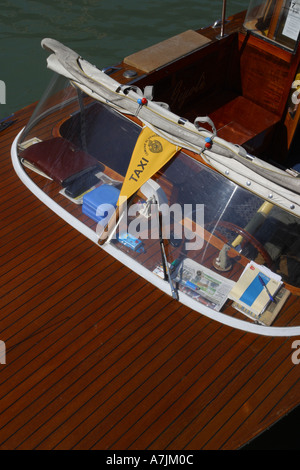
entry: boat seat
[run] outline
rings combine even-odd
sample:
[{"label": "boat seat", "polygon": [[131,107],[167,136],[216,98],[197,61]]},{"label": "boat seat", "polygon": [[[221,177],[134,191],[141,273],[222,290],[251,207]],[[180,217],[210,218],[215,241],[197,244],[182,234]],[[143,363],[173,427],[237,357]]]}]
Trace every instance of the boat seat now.
[{"label": "boat seat", "polygon": [[280,121],[280,117],[256,104],[243,96],[238,96],[221,107],[209,113],[210,118],[212,119],[216,127],[219,137],[231,141],[236,144],[242,145],[252,140],[261,134],[271,130]]},{"label": "boat seat", "polygon": [[[261,143],[260,136],[264,133],[271,132],[280,120],[280,116],[265,109],[255,103],[249,99],[230,91],[226,92],[222,91],[222,94],[218,93],[204,100],[199,100],[193,104],[192,108],[182,112],[192,123],[197,116],[209,116],[212,120],[216,128],[219,137],[238,145],[242,145],[249,144],[249,148],[253,151],[258,150]],[[202,126],[210,130],[212,129],[204,124]]]}]

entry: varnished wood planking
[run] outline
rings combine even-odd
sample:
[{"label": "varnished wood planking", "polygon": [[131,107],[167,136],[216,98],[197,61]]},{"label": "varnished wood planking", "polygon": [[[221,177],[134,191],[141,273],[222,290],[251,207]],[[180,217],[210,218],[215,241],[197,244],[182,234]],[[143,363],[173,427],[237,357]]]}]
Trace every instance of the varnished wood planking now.
[{"label": "varnished wood planking", "polygon": [[[231,434],[233,434],[237,427],[253,407],[257,399],[256,393],[267,378],[269,387],[276,387],[276,368],[274,373],[273,367],[278,366],[275,355],[272,359],[261,361],[262,353],[259,358],[255,358],[252,362],[246,362],[247,366],[237,378],[230,383],[230,387],[222,392],[218,398],[218,407],[213,410],[214,414],[205,428],[198,430],[188,444],[186,448],[193,448],[194,442],[202,440],[203,444],[203,448],[210,448],[214,446],[221,448]],[[260,399],[263,404],[264,410],[268,406],[268,402],[265,396],[260,395]],[[271,353],[272,358],[273,347],[270,345],[263,350],[266,354]],[[268,388],[264,387],[265,392],[269,392]],[[207,412],[213,411],[209,407]],[[223,406],[219,409],[220,404]]]},{"label": "varnished wood planking", "polygon": [[[298,369],[290,362],[291,340],[262,338],[225,327],[181,306],[118,263],[62,221],[32,196],[14,174],[10,164],[8,139],[2,156],[4,176],[9,173],[9,180],[1,179],[4,195],[8,180],[11,193],[2,207],[7,221],[3,226],[2,267],[5,271],[1,279],[2,307],[0,323],[1,339],[8,342],[8,364],[1,369],[0,424],[0,448],[61,448],[168,449],[197,448],[237,448],[265,428],[298,403]],[[291,322],[296,315],[299,300],[289,299],[287,314]],[[18,130],[15,124],[9,129],[11,138]]]},{"label": "varnished wood planking", "polygon": [[[206,375],[207,369],[217,362],[215,354],[220,354],[221,358],[230,347],[230,343],[226,343],[220,335],[220,325],[214,324],[215,325],[208,324],[205,328],[194,330],[194,336],[177,352],[172,359],[174,369],[170,373],[165,381],[165,390],[162,387],[163,382],[154,390],[156,397],[154,409],[157,415],[156,421],[151,420],[149,409],[143,410],[141,406],[141,416],[136,422],[135,427],[131,427],[130,432],[124,433],[124,429],[120,437],[114,441],[113,448],[117,449],[120,446],[125,445],[132,449],[137,448],[144,445],[148,447],[150,443],[152,449],[160,449],[153,442],[154,436],[159,436],[159,445],[163,445],[160,441],[161,436],[164,430],[169,430],[176,419],[182,415],[186,424],[189,415],[191,416],[199,411],[199,407],[195,400],[202,388],[206,387],[208,378]],[[184,425],[181,429],[176,426],[176,435],[184,431]],[[203,341],[199,344],[199,335],[203,336]],[[178,364],[176,368],[176,358],[178,358]],[[134,409],[131,414],[136,414]],[[227,332],[226,338],[231,332]]]},{"label": "varnished wood planking", "polygon": [[[123,348],[123,353],[120,358],[120,350],[111,354],[107,361],[100,362],[98,369],[94,370],[94,375],[100,379],[93,387],[89,386],[93,390],[93,394],[90,400],[86,403],[83,396],[77,398],[77,403],[73,401],[68,403],[67,409],[76,411],[76,406],[81,408],[81,415],[79,424],[78,422],[78,415],[73,414],[68,421],[64,419],[62,409],[60,415],[54,417],[60,420],[55,422],[54,418],[47,423],[46,436],[49,435],[49,427],[54,424],[59,424],[60,431],[64,431],[61,427],[61,418],[63,417],[64,430],[69,432],[74,429],[76,431],[72,437],[76,437],[84,431],[87,433],[90,420],[86,420],[86,413],[89,417],[95,408],[99,410],[103,414],[110,414],[111,409],[113,409],[120,395],[120,387],[121,389],[121,397],[126,389],[123,384],[124,378],[126,383],[132,375],[135,380],[135,370],[126,366],[127,362],[132,360],[137,357],[130,354],[133,345],[137,343],[141,347],[145,347],[142,342],[143,336],[147,337],[147,330],[142,329],[142,335],[138,338],[137,334],[123,338],[121,344]],[[42,446],[49,445],[56,441],[59,436],[54,434],[40,445]],[[115,338],[119,344],[120,337],[113,338],[107,344],[111,343],[110,347],[113,347]],[[131,346],[128,354],[126,347],[127,343]],[[136,327],[135,332],[139,333],[139,323]],[[100,390],[101,394],[97,391],[97,386],[101,385]],[[111,363],[112,356],[115,356],[115,361]],[[82,427],[77,429],[80,423]],[[37,437],[40,442],[40,436]],[[162,307],[166,306],[162,304]]]},{"label": "varnished wood planking", "polygon": [[[87,332],[81,324],[82,332],[78,326],[77,331],[79,336],[76,344],[72,343],[74,348],[77,343],[77,351],[69,357],[69,350],[67,356],[68,361],[64,360],[64,350],[57,358],[60,362],[52,375],[52,379],[56,383],[56,387],[52,388],[47,391],[46,395],[59,393],[55,402],[50,399],[49,406],[44,406],[44,399],[32,402],[34,414],[33,422],[29,421],[25,431],[25,436],[28,437],[27,430],[34,432],[45,419],[46,423],[45,429],[41,429],[35,439],[40,440],[43,431],[47,433],[49,431],[51,422],[47,423],[54,414],[53,422],[55,415],[52,409],[60,409],[70,397],[68,393],[72,392],[71,397],[81,394],[83,395],[83,405],[87,400],[88,392],[92,390],[94,386],[99,386],[103,382],[96,380],[99,374],[99,367],[101,367],[101,358],[102,354],[110,361],[112,356],[107,355],[111,352],[122,357],[122,353],[120,349],[114,350],[108,343],[106,352],[104,352],[102,327],[105,334],[106,329],[101,323],[95,328],[90,328]],[[127,313],[123,308],[115,306],[114,313],[121,315],[121,317]],[[75,366],[76,362],[81,370],[81,377],[77,377]],[[37,413],[39,404],[44,408],[42,416]],[[108,328],[113,330],[114,335],[118,336],[114,327],[109,324]],[[107,318],[108,321],[113,324],[116,319],[113,315],[113,318]],[[73,369],[73,374],[68,374],[66,367]],[[135,327],[129,318],[125,324],[128,322],[133,329]],[[91,354],[91,347],[96,348],[96,354]],[[109,369],[109,364],[103,359],[104,366]],[[65,420],[65,413],[62,409],[63,420]],[[97,348],[100,348],[100,358],[97,352]],[[120,336],[115,339],[120,343]],[[134,335],[132,340],[137,340]],[[87,342],[87,346],[84,346],[84,342]],[[65,388],[67,393],[63,394]],[[95,313],[94,315],[94,325],[95,323]],[[70,337],[70,332],[66,335]],[[16,437],[14,432],[13,439]],[[27,414],[22,412],[23,416]],[[52,359],[53,365],[55,361]]]}]

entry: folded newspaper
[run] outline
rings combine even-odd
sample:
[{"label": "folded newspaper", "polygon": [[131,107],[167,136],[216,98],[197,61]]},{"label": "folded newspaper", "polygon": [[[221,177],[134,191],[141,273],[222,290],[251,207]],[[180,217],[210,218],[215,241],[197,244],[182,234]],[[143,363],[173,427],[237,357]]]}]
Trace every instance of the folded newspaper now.
[{"label": "folded newspaper", "polygon": [[185,293],[197,301],[217,311],[221,309],[234,285],[236,282],[226,279],[200,264],[190,259],[186,258],[178,265],[172,277],[178,285],[179,290]]}]

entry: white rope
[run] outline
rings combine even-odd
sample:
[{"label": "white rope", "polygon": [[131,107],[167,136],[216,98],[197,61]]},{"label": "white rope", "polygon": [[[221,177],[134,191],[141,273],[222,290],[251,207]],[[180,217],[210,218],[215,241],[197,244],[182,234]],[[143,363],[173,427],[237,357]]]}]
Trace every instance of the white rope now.
[{"label": "white rope", "polygon": [[[268,190],[270,195],[274,193],[280,196],[272,200],[273,203],[296,215],[300,215],[300,191],[300,181],[284,172],[256,158],[249,162],[241,148],[216,136],[210,132],[196,126],[202,117],[194,124],[181,118],[163,107],[158,103],[150,100],[147,106],[139,106],[137,102],[142,92],[137,89],[138,93],[134,91],[133,87],[121,86],[118,82],[79,57],[77,53],[55,40],[47,38],[42,41],[42,46],[53,53],[48,57],[48,67],[55,71],[72,79],[85,92],[99,101],[106,102],[128,114],[138,115],[142,122],[153,127],[159,135],[163,133],[171,139],[182,142],[181,146],[199,153],[205,148],[205,138],[212,138],[212,146],[210,150],[205,150],[204,154],[208,157],[210,165],[217,167],[221,158],[228,171],[234,168],[229,179],[241,185],[241,179],[246,179],[251,171],[251,178],[250,185],[253,181],[259,190],[257,194],[265,198]],[[248,186],[248,190],[252,191],[252,186]],[[124,88],[127,94],[122,93]]]}]

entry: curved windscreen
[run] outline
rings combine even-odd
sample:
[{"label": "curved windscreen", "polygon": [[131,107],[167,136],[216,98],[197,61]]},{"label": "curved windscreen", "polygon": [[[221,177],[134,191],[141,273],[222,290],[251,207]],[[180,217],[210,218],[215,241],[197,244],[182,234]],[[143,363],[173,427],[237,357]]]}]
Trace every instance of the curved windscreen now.
[{"label": "curved windscreen", "polygon": [[[154,160],[162,155],[162,144],[154,137],[141,143],[146,153],[138,155],[134,172],[128,175],[128,169],[137,141],[141,141],[141,127],[134,117],[120,113],[108,104],[101,103],[87,96],[66,79],[55,77],[24,131],[18,144],[19,157],[29,177],[54,201],[101,237],[105,231],[108,221],[115,221],[117,228],[109,233],[109,242],[153,273],[163,277],[170,276],[167,280],[194,297],[195,278],[206,290],[205,300],[200,296],[199,301],[212,302],[210,295],[221,279],[237,280],[250,260],[266,266],[288,283],[300,287],[300,222],[298,218],[247,190],[202,163],[201,157],[193,158],[180,149],[160,170],[149,176],[147,181],[139,185],[139,181],[149,162],[147,155],[152,152]],[[138,183],[135,192],[120,207],[119,196],[125,177]],[[193,281],[188,281],[193,271]]]},{"label": "curved windscreen", "polygon": [[200,272],[208,268],[210,276],[214,273],[226,278],[236,280],[241,274],[249,261],[266,266],[281,276],[284,281],[295,286],[300,286],[300,219],[273,205],[238,185],[182,152],[181,152],[155,176],[150,193],[147,184],[141,188],[148,194],[154,194],[156,202],[160,202],[160,218],[157,205],[152,198],[151,206],[147,208],[147,199],[142,194],[136,195],[129,205],[127,211],[127,216],[122,219],[112,243],[147,267],[150,271],[161,274],[163,265],[160,245],[159,228],[162,227],[162,238],[165,242],[167,258],[176,279],[177,273],[175,268],[184,260]]}]

